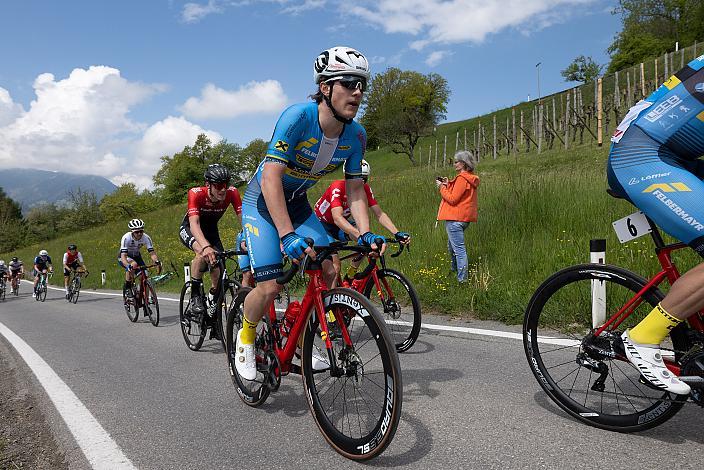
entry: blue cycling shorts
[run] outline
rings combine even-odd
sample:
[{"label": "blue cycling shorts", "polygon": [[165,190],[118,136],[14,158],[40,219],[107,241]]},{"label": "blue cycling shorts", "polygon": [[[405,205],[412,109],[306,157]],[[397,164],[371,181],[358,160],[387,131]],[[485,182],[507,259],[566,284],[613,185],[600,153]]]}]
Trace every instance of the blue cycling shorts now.
[{"label": "blue cycling shorts", "polygon": [[[257,282],[267,281],[279,277],[283,270],[283,259],[279,234],[264,202],[263,195],[259,195],[255,204],[243,202],[242,218],[251,268]],[[312,238],[316,246],[329,246],[329,236],[312,209],[304,192],[301,196],[286,202],[288,213],[296,233],[301,236]]]},{"label": "blue cycling shorts", "polygon": [[619,142],[612,145],[607,166],[607,176],[610,187],[616,192],[627,199],[649,217],[663,230],[675,238],[687,244],[704,257],[704,167],[704,161],[682,159],[668,147],[654,140],[637,126],[630,126]]}]

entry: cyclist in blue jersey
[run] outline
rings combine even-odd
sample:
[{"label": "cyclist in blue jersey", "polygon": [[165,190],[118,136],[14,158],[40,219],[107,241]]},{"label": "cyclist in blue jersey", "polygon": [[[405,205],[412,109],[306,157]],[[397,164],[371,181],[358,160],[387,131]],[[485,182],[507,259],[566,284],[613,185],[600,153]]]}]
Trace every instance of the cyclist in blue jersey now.
[{"label": "cyclist in blue jersey", "polygon": [[[282,272],[282,250],[291,260],[299,260],[305,253],[314,258],[316,253],[303,240],[311,237],[317,246],[329,245],[329,237],[308,202],[306,191],[323,176],[343,165],[347,187],[348,202],[361,234],[357,243],[385,250],[385,244],[378,248],[373,242],[378,236],[370,232],[361,164],[366,144],[366,132],[360,124],[354,121],[370,76],[368,61],[364,55],[350,47],[334,47],[319,54],[314,65],[314,80],[319,89],[311,96],[312,102],[293,105],[284,111],[278,121],[265,157],[252,178],[244,195],[242,218],[251,267],[257,286],[245,297],[243,327],[237,334],[236,347],[236,370],[245,380],[253,380],[256,376],[254,345],[257,324],[281,289],[275,280]],[[330,259],[323,262],[324,277],[329,286],[334,281],[335,272]]]},{"label": "cyclist in blue jersey", "polygon": [[39,281],[39,277],[40,273],[46,274],[48,272],[53,272],[52,261],[48,254],[47,250],[41,250],[38,255],[34,260],[34,268],[35,272],[34,283],[34,293],[36,294],[37,285]]},{"label": "cyclist in blue jersey", "polygon": [[[704,154],[704,56],[700,56],[670,78],[651,95],[633,107],[615,131],[607,168],[608,181],[611,188],[639,208],[667,233],[687,244],[704,258],[704,162],[698,158]],[[660,344],[679,323],[704,307],[704,262],[687,272],[674,283],[667,295],[646,318],[633,328],[624,332],[622,337],[627,357],[654,386],[682,395],[690,393],[690,386],[681,381],[668,370],[663,361]]]}]

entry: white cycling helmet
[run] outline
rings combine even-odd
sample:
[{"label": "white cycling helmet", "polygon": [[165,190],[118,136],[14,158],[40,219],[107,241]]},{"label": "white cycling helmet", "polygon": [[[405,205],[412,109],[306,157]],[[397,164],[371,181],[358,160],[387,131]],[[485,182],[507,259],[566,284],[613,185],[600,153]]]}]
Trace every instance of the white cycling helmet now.
[{"label": "white cycling helmet", "polygon": [[361,77],[368,81],[370,78],[370,71],[369,64],[365,56],[360,52],[352,48],[343,46],[336,46],[321,52],[315,60],[314,69],[314,80],[317,85],[327,79],[340,76],[347,76],[351,75]]},{"label": "white cycling helmet", "polygon": [[4,260],[0,260],[0,266],[5,266],[5,262]]},{"label": "white cycling helmet", "polygon": [[39,252],[39,256],[48,256],[48,252],[46,250],[42,250]]},{"label": "white cycling helmet", "polygon": [[132,231],[139,230],[143,230],[145,225],[143,221],[143,220],[135,218],[135,219],[130,220],[128,223],[128,228]]},{"label": "white cycling helmet", "polygon": [[368,178],[370,174],[370,166],[366,160],[362,159],[361,164],[361,174],[366,178]]}]

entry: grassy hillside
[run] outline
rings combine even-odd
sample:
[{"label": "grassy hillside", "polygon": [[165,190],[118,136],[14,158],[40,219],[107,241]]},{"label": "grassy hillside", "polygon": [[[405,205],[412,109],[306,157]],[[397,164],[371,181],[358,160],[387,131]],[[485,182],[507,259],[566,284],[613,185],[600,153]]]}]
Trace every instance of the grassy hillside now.
[{"label": "grassy hillside", "polygon": [[[413,234],[412,252],[396,259],[389,259],[389,264],[400,269],[412,279],[426,308],[451,314],[470,315],[513,323],[520,322],[523,310],[533,291],[542,280],[559,268],[589,260],[588,245],[591,238],[607,238],[607,261],[647,274],[655,272],[659,265],[652,254],[650,238],[642,238],[625,245],[618,244],[610,223],[634,211],[628,203],[610,198],[605,192],[605,162],[608,150],[594,146],[584,146],[568,152],[556,151],[480,162],[476,170],[481,179],[479,190],[479,221],[468,228],[466,236],[470,259],[471,282],[460,286],[449,272],[449,259],[445,249],[447,241],[443,225],[434,223],[440,198],[434,185],[435,171],[410,166],[405,158],[386,152],[370,152],[368,156],[373,172],[371,184],[382,207],[402,230]],[[93,273],[87,280],[88,287],[97,287],[100,282],[99,269],[107,269],[108,288],[119,288],[123,276],[116,264],[119,239],[127,229],[124,221],[111,224],[18,251],[18,255],[29,264],[39,249],[46,248],[55,259],[61,257],[68,242],[77,243]],[[144,217],[161,259],[173,262],[181,274],[183,262],[190,259],[190,253],[178,242],[177,229],[185,210],[185,204],[156,211]],[[229,213],[221,223],[223,239],[231,245],[239,227],[233,215]],[[327,178],[314,187],[309,196],[313,203],[332,178]],[[682,271],[698,261],[692,253],[684,253],[681,265]],[[174,279],[159,289],[177,292],[183,279]],[[451,176],[452,170],[447,167],[437,173]],[[1,258],[8,260],[11,254],[3,254]],[[52,282],[58,283],[62,280],[58,275]]]}]

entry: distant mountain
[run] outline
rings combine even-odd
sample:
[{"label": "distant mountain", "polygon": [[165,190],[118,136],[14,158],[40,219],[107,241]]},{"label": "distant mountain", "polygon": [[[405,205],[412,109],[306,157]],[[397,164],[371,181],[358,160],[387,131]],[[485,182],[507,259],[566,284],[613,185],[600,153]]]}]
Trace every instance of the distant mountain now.
[{"label": "distant mountain", "polygon": [[6,194],[21,205],[24,213],[34,206],[47,203],[54,203],[58,205],[65,205],[69,204],[68,191],[75,191],[79,188],[83,191],[94,192],[99,199],[112,192],[118,187],[105,178],[93,175],[84,175],[28,169],[8,169],[0,171],[0,185]]}]

